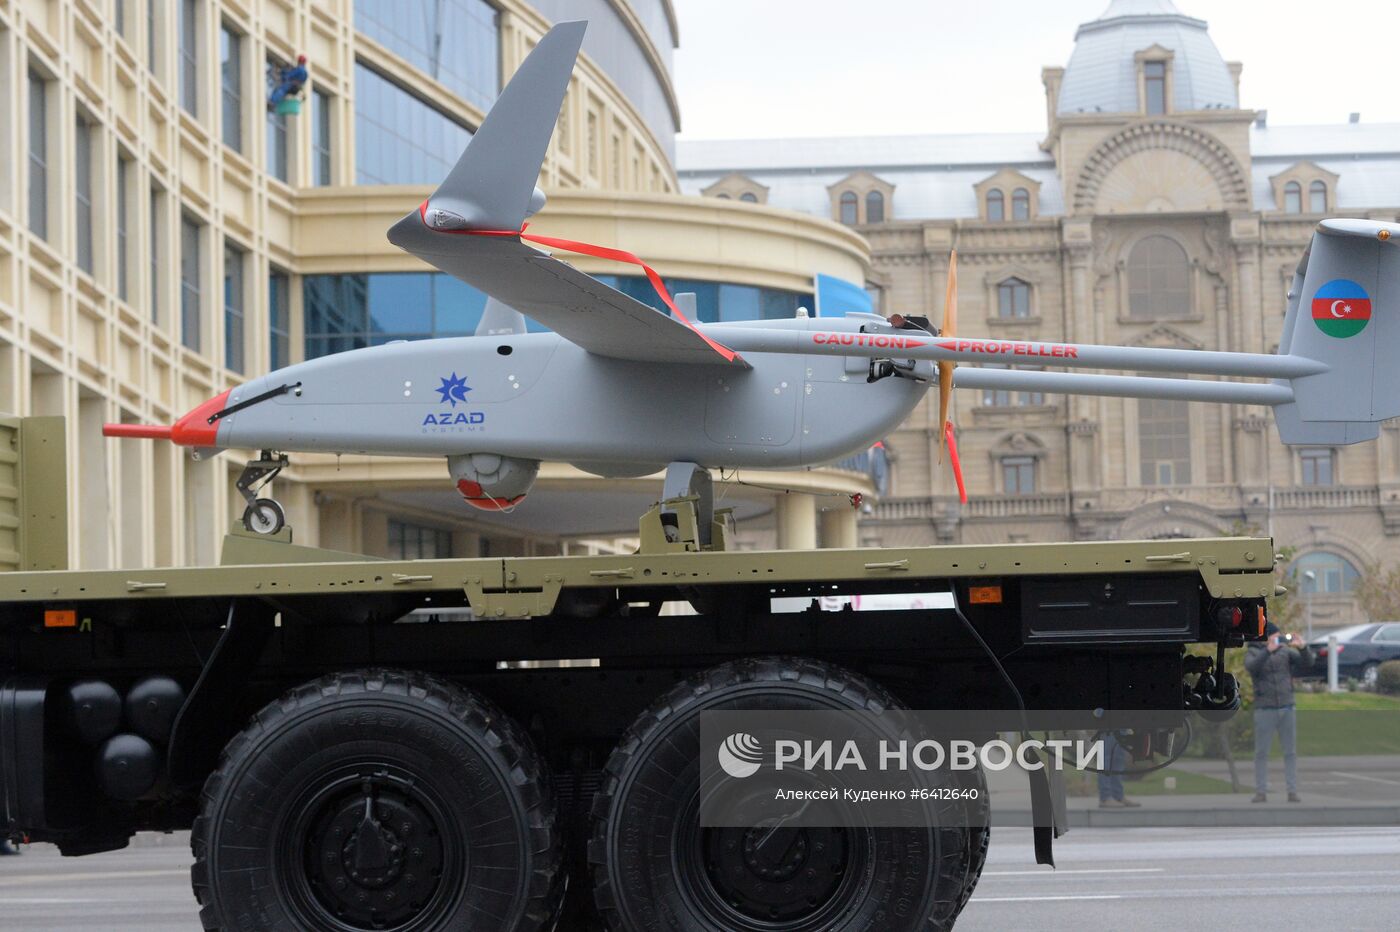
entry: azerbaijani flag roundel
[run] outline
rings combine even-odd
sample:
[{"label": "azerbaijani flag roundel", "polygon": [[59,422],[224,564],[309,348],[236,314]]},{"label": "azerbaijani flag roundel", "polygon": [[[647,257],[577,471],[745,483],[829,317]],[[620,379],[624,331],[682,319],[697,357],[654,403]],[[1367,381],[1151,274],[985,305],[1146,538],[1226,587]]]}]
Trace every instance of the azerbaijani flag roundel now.
[{"label": "azerbaijani flag roundel", "polygon": [[1336,279],[1327,282],[1317,289],[1312,302],[1312,316],[1319,329],[1328,336],[1339,338],[1351,337],[1361,332],[1367,325],[1371,317],[1371,300],[1363,287],[1354,281],[1343,279]]}]

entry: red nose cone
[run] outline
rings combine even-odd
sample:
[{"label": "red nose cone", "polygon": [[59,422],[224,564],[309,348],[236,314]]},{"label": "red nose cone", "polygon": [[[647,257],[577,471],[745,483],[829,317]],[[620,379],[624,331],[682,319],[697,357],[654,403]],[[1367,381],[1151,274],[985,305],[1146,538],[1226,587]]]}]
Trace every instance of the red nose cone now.
[{"label": "red nose cone", "polygon": [[203,403],[182,417],[173,425],[103,424],[103,435],[108,437],[169,440],[178,445],[198,447],[216,447],[217,421],[211,423],[208,418],[225,408],[231,389]]},{"label": "red nose cone", "polygon": [[176,421],[171,430],[171,440],[178,445],[197,447],[212,447],[216,445],[218,422],[210,423],[208,418],[225,408],[230,389],[198,406]]},{"label": "red nose cone", "polygon": [[485,494],[480,484],[463,478],[457,482],[458,489],[466,502],[476,508],[486,511],[505,511],[515,506],[525,498],[524,493],[513,498],[493,497]]}]

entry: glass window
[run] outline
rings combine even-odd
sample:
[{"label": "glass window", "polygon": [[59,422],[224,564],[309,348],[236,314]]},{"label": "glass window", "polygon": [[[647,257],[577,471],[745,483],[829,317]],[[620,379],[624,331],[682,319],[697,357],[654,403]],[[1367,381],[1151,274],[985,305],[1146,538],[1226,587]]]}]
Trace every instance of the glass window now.
[{"label": "glass window", "polygon": [[866,223],[880,223],[885,221],[885,201],[882,191],[869,191],[866,196]]},{"label": "glass window", "polygon": [[1301,484],[1309,486],[1329,486],[1334,484],[1334,451],[1329,448],[1304,448],[1299,451],[1301,474]]},{"label": "glass window", "polygon": [[200,314],[201,292],[199,247],[200,243],[200,226],[188,216],[182,216],[180,245],[181,295],[180,305],[181,317],[181,342],[185,347],[198,351],[201,347],[201,323]]},{"label": "glass window", "polygon": [[1028,220],[1030,217],[1030,197],[1027,188],[1017,188],[1013,191],[1012,200],[1012,220]]},{"label": "glass window", "polygon": [[1003,490],[1005,494],[1028,494],[1036,491],[1036,461],[1034,457],[1026,456],[1007,456],[1000,459],[1003,482]]},{"label": "glass window", "polygon": [[147,0],[146,60],[149,69],[153,75],[157,72],[158,38],[157,23],[158,5],[161,0]]},{"label": "glass window", "polygon": [[1287,213],[1296,214],[1302,212],[1301,189],[1299,182],[1291,181],[1285,185],[1284,194],[1284,211]]},{"label": "glass window", "polygon": [[113,0],[113,7],[114,27],[117,34],[123,36],[125,35],[126,19],[126,0]]},{"label": "glass window", "polygon": [[1316,180],[1309,184],[1309,212],[1314,213],[1325,213],[1327,209],[1327,190],[1324,181]]},{"label": "glass window", "polygon": [[1145,112],[1149,115],[1166,114],[1166,63],[1159,61],[1145,62],[1143,67],[1144,71]]},{"label": "glass window", "polygon": [[1188,402],[1178,400],[1140,399],[1138,403],[1139,425],[1140,480],[1143,486],[1160,486],[1185,485],[1191,482],[1190,428]]},{"label": "glass window", "polygon": [[222,124],[222,141],[235,151],[242,151],[242,96],[241,73],[241,37],[226,24],[221,27],[220,43]]},{"label": "glass window", "polygon": [[1029,303],[1030,287],[1026,282],[1014,277],[1003,281],[998,286],[998,316],[1002,318],[1026,318],[1030,316]]},{"label": "glass window", "polygon": [[160,191],[153,185],[151,189],[149,203],[149,292],[151,304],[151,320],[155,323],[160,323],[160,264],[159,260],[160,226]]},{"label": "glass window", "polygon": [[389,557],[393,559],[445,559],[452,557],[452,531],[393,519],[387,521]]},{"label": "glass window", "polygon": [[[396,340],[474,334],[485,305],[485,294],[444,273],[386,273],[304,276],[305,358],[311,358]],[[798,306],[814,307],[813,295],[770,288],[699,280],[668,278],[664,281],[671,294],[693,293],[696,297],[696,317],[703,322],[793,318]],[[596,279],[659,311],[665,308],[645,276],[597,275]],[[542,332],[547,328],[527,320],[530,332]]]},{"label": "glass window", "polygon": [[1134,245],[1128,257],[1129,316],[1152,319],[1188,317],[1191,309],[1189,297],[1190,269],[1186,252],[1177,242],[1165,236],[1147,236]]},{"label": "glass window", "polygon": [[1005,219],[1005,210],[1004,195],[1002,191],[994,188],[989,191],[986,196],[987,210],[987,219],[993,221],[1001,221]]},{"label": "glass window", "polygon": [[355,104],[356,174],[358,184],[437,184],[443,180],[456,162],[472,135],[470,130],[397,84],[360,63],[355,68]]},{"label": "glass window", "polygon": [[1294,571],[1302,594],[1343,594],[1351,592],[1359,578],[1359,573],[1348,560],[1340,555],[1325,551],[1318,551],[1301,556],[1294,564]]},{"label": "glass window", "polygon": [[757,203],[758,199],[756,195],[751,192],[745,192],[740,195],[739,200],[743,202],[752,203]]},{"label": "glass window", "polygon": [[117,295],[120,300],[130,301],[129,286],[130,236],[132,226],[130,212],[130,189],[133,182],[133,171],[131,158],[119,153],[117,161],[116,182],[117,205],[116,212],[116,244],[117,248],[116,261]]},{"label": "glass window", "polygon": [[839,218],[841,223],[848,225],[856,225],[858,221],[858,197],[853,191],[846,191],[841,194],[839,200]]},{"label": "glass window", "polygon": [[1393,623],[1381,626],[1372,637],[1372,642],[1383,642],[1387,643],[1400,642],[1400,624]]},{"label": "glass window", "polygon": [[329,94],[320,89],[314,89],[312,95],[313,136],[312,140],[313,184],[317,186],[328,186],[332,184],[331,133],[331,99]]},{"label": "glass window", "polygon": [[[288,154],[288,118],[286,114],[280,114],[270,108],[267,112],[266,140],[267,144],[267,172],[275,178],[284,182],[289,181]],[[275,58],[269,57],[266,64],[267,69],[275,74],[279,74],[284,64]]]},{"label": "glass window", "polygon": [[179,82],[181,105],[192,115],[198,116],[198,58],[197,54],[198,38],[198,0],[179,0],[180,66]]},{"label": "glass window", "polygon": [[287,273],[274,269],[269,274],[268,312],[270,341],[269,352],[269,369],[274,370],[290,365],[290,280]]},{"label": "glass window", "polygon": [[43,238],[48,238],[47,210],[48,188],[47,161],[47,89],[45,80],[35,71],[31,69],[28,76],[29,88],[29,128],[28,151],[29,167],[28,190],[28,216],[30,231]]},{"label": "glass window", "polygon": [[224,275],[225,367],[239,373],[244,372],[245,358],[244,252],[227,243],[224,252]]},{"label": "glass window", "polygon": [[500,90],[499,13],[487,0],[438,0],[405,3],[401,0],[356,0],[354,7],[356,28],[433,77],[446,87],[484,110],[492,104]]},{"label": "glass window", "polygon": [[94,271],[92,140],[93,127],[85,117],[80,113],[75,120],[75,152],[74,175],[76,259],[79,268],[91,275]]}]

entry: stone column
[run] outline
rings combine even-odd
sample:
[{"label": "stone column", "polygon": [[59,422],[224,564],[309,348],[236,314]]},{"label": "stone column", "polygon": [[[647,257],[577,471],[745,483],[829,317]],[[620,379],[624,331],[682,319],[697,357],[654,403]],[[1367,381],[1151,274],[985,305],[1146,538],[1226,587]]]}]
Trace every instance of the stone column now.
[{"label": "stone column", "polygon": [[859,546],[857,528],[857,512],[855,508],[847,506],[838,506],[821,510],[820,515],[820,538],[822,548],[852,549]]},{"label": "stone column", "polygon": [[816,501],[815,496],[799,493],[781,493],[776,499],[777,547],[783,550],[800,550],[817,549],[817,524]]}]

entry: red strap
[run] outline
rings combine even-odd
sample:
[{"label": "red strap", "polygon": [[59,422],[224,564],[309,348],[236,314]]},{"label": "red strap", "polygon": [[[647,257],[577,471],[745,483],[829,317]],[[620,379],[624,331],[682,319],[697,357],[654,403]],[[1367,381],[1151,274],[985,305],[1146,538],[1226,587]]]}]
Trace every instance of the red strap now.
[{"label": "red strap", "polygon": [[950,463],[955,479],[961,503],[966,505],[968,500],[956,445],[952,421],[945,421],[944,427],[950,458]]},{"label": "red strap", "polygon": [[[737,354],[704,334],[675,304],[663,280],[655,270],[633,253],[623,250],[559,238],[526,233],[526,224],[518,231],[457,230],[439,230],[431,228],[435,232],[471,235],[518,237],[524,240],[567,251],[634,265],[642,268],[654,290],[674,316],[698,335],[711,348],[727,361],[733,361]],[[420,214],[426,226],[427,200],[420,207]]]}]

